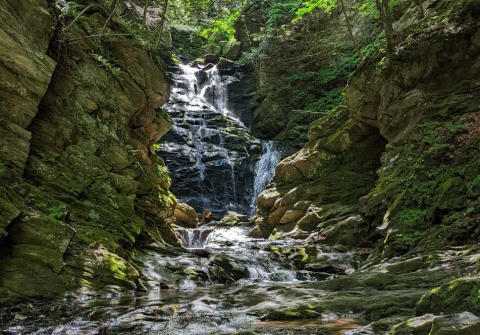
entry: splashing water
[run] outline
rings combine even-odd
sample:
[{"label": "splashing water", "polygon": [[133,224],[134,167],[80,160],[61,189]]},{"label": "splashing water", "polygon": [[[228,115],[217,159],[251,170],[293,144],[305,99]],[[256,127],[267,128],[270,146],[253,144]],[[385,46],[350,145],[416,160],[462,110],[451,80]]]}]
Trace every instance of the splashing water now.
[{"label": "splashing water", "polygon": [[275,141],[263,141],[262,146],[263,154],[260,160],[256,165],[255,170],[254,188],[253,201],[251,207],[250,216],[254,216],[255,212],[256,203],[260,194],[265,188],[274,176],[276,166],[277,166],[281,159],[281,154],[278,150]]},{"label": "splashing water", "polygon": [[178,236],[183,247],[187,249],[202,249],[206,246],[209,241],[211,234],[215,229],[211,227],[201,227],[193,229],[183,228],[178,228],[175,230]]}]

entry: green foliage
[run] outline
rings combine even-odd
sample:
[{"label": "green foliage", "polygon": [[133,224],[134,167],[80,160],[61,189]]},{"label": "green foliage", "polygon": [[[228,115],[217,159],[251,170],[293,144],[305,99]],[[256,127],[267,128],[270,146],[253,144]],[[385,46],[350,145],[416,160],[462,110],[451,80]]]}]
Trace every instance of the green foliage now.
[{"label": "green foliage", "polygon": [[168,122],[172,122],[173,124],[173,120],[170,116],[166,110],[162,109],[158,109],[156,112],[156,117],[158,118],[167,120]]},{"label": "green foliage", "polygon": [[202,46],[207,45],[207,40],[203,37],[199,35],[198,29],[191,29],[190,27],[177,25],[177,26],[172,27],[172,36],[173,44],[177,52],[184,57],[188,59],[194,59],[203,56]]},{"label": "green foliage", "polygon": [[66,3],[66,4],[62,9],[61,13],[60,18],[65,17],[72,17],[77,20],[75,21],[79,23],[80,23],[87,32],[91,33],[92,29],[88,22],[88,21],[87,17],[82,15],[82,10],[86,7],[73,1],[70,1]]},{"label": "green foliage", "polygon": [[466,183],[467,193],[469,196],[476,197],[480,195],[480,175],[479,175],[474,179]]},{"label": "green foliage", "polygon": [[327,114],[336,107],[341,104],[345,102],[345,95],[342,88],[336,88],[326,92],[325,92],[323,97],[316,101],[307,105],[305,109],[313,112]]},{"label": "green foliage", "polygon": [[5,173],[7,169],[6,170],[6,166],[5,164],[0,162],[0,177],[2,177]]},{"label": "green foliage", "polygon": [[423,224],[426,215],[426,211],[416,208],[412,209],[405,209],[398,213],[396,217],[403,224],[409,227],[412,227],[417,226]]},{"label": "green foliage", "polygon": [[165,166],[158,164],[156,164],[154,165],[155,173],[166,182],[171,184],[171,180],[168,174],[169,174],[168,168]]},{"label": "green foliage", "polygon": [[[358,9],[362,12],[371,16],[376,19],[380,18],[380,14],[377,7],[376,0],[362,0],[362,6]],[[389,4],[390,8],[393,8],[400,4],[404,0],[389,0]]]},{"label": "green foliage", "polygon": [[100,216],[96,211],[92,209],[89,213],[88,215],[90,219],[94,221],[94,222],[98,222],[100,220]]},{"label": "green foliage", "polygon": [[132,147],[134,146],[129,145],[126,145],[127,152],[133,156],[136,156],[138,154],[139,150],[136,150]]},{"label": "green foliage", "polygon": [[66,206],[65,204],[59,204],[61,205],[51,207],[47,210],[49,211],[48,218],[57,220],[60,219],[61,219],[65,212]]},{"label": "green foliage", "polygon": [[276,26],[279,24],[289,21],[293,17],[294,17],[302,4],[302,1],[299,0],[295,1],[288,1],[276,0],[272,2],[268,15],[267,25],[271,27]]},{"label": "green foliage", "polygon": [[120,77],[121,73],[121,69],[111,64],[108,59],[107,59],[103,56],[92,52],[91,54],[90,52],[90,56],[100,64],[103,68],[107,70],[115,76],[118,77]]},{"label": "green foliage", "polygon": [[169,7],[170,9],[167,14],[167,18],[171,25],[175,27],[183,27],[174,31],[174,45],[183,56],[191,56],[194,58],[200,56],[199,52],[203,45],[233,40],[235,32],[234,25],[239,16],[244,4],[243,1],[231,0],[218,0],[214,2],[207,0],[171,0]]},{"label": "green foliage", "polygon": [[313,11],[317,9],[321,9],[330,14],[332,10],[336,8],[340,5],[342,0],[310,0],[312,1],[307,1],[302,3],[302,7],[301,8],[297,10],[295,19],[293,20],[294,22],[302,18],[304,15],[312,13]]},{"label": "green foliage", "polygon": [[212,21],[204,28],[200,31],[200,36],[205,38],[209,43],[217,43],[223,41],[227,41],[234,40],[235,29],[233,28],[235,22],[238,18],[241,10],[231,10],[233,11],[223,10],[225,11]]}]

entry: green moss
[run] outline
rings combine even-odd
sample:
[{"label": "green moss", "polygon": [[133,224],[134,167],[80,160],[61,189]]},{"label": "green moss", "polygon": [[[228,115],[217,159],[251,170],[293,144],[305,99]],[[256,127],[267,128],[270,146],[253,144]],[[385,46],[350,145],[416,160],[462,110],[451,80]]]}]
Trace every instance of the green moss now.
[{"label": "green moss", "polygon": [[315,310],[313,306],[306,305],[306,306],[293,307],[289,307],[283,311],[279,310],[266,309],[259,312],[263,314],[263,319],[270,320],[282,320],[305,319],[309,319],[318,318],[320,314]]},{"label": "green moss", "polygon": [[428,313],[433,313],[438,314],[442,313],[449,314],[458,313],[466,311],[474,313],[480,313],[480,281],[477,279],[457,279],[432,290],[423,296],[418,302],[416,307],[417,315]]}]

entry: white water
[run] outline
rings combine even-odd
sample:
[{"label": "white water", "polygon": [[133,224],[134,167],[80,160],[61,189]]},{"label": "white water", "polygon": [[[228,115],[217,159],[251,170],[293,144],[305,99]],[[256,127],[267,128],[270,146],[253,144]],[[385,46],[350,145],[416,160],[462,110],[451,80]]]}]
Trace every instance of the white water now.
[{"label": "white water", "polygon": [[[196,150],[196,162],[194,167],[199,173],[199,183],[205,182],[205,174],[206,168],[203,160],[205,153],[210,148],[206,147],[211,144],[212,137],[218,136],[220,142],[218,146],[218,152],[224,159],[224,164],[230,167],[230,175],[226,178],[225,182],[229,184],[225,189],[231,189],[233,199],[236,199],[235,164],[224,147],[225,139],[220,131],[207,128],[205,122],[205,113],[201,112],[206,108],[212,109],[226,117],[233,120],[241,126],[245,127],[243,123],[239,120],[227,109],[228,99],[226,86],[220,75],[217,67],[215,66],[204,72],[208,75],[203,86],[199,79],[200,68],[195,68],[188,65],[179,65],[181,72],[176,79],[187,86],[188,94],[187,99],[190,113],[198,118],[199,123],[190,128],[189,138],[193,143]],[[183,90],[179,88],[172,89],[172,94],[177,94]],[[193,115],[184,115],[186,117]]]},{"label": "white water", "polygon": [[258,198],[260,194],[271,180],[274,175],[276,166],[277,166],[281,159],[281,154],[278,150],[275,141],[263,141],[262,146],[263,154],[260,160],[255,167],[254,191],[250,214],[252,217],[255,213],[255,208]]},{"label": "white water", "polygon": [[187,249],[203,249],[208,243],[214,228],[210,227],[201,227],[193,229],[183,228],[179,228],[175,230],[183,247]]}]

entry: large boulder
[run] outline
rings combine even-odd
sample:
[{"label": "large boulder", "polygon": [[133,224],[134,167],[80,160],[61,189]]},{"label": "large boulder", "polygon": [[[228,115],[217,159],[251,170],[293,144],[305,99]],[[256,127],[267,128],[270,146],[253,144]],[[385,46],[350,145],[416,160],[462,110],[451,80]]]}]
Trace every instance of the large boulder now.
[{"label": "large boulder", "polygon": [[236,259],[227,255],[218,254],[214,256],[209,259],[208,266],[210,277],[211,278],[220,282],[234,282],[240,279],[248,278],[249,274],[248,269]]},{"label": "large boulder", "polygon": [[225,217],[220,220],[221,224],[226,224],[224,225],[232,226],[236,225],[240,223],[244,223],[248,222],[248,216],[243,214],[239,214],[239,213],[233,211],[229,211],[225,216]]},{"label": "large boulder", "polygon": [[178,203],[175,209],[174,214],[174,215],[176,219],[179,224],[188,228],[194,228],[198,226],[199,220],[195,210],[190,206],[188,204],[182,203]]},{"label": "large boulder", "polygon": [[433,325],[431,331],[428,335],[476,335],[480,334],[480,318],[468,312],[463,312],[465,313],[444,316],[438,318],[434,320]]},{"label": "large boulder", "polygon": [[241,43],[236,41],[223,41],[225,42],[220,42],[221,50],[222,55],[229,59],[236,59],[238,56],[240,52],[241,47]]},{"label": "large boulder", "polygon": [[468,312],[442,316],[438,316],[431,314],[427,314],[423,316],[411,319],[394,326],[386,335],[475,335],[480,334],[480,318]]}]

